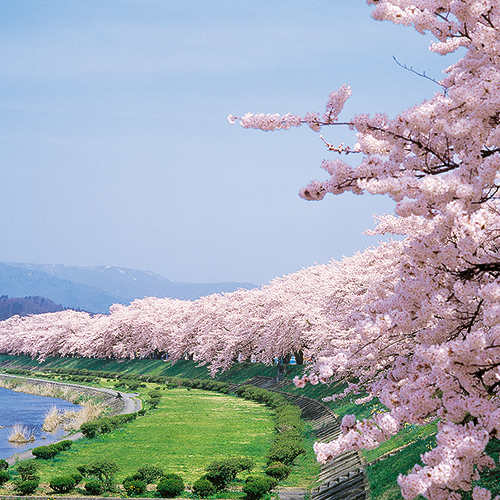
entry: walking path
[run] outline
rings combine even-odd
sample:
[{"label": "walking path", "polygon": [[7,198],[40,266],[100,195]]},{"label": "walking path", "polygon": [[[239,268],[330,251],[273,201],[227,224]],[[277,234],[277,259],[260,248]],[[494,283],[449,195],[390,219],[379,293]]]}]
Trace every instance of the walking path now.
[{"label": "walking path", "polygon": [[[40,379],[1,374],[0,379],[17,379],[21,378],[34,385],[50,385],[71,388],[86,394],[104,396],[103,404],[111,408],[111,415],[128,414],[136,412],[140,410],[142,405],[137,393],[125,393],[109,389],[93,388],[76,384],[64,383]],[[11,465],[17,461],[34,458],[30,449],[24,452],[19,453],[7,458],[6,461]],[[69,440],[74,441],[83,437],[81,432],[76,433],[63,436],[59,440]]]}]

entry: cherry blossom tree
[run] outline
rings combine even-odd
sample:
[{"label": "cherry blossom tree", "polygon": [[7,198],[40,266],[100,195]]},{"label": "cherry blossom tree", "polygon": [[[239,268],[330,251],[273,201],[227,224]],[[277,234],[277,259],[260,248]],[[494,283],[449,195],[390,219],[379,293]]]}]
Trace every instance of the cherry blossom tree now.
[{"label": "cherry blossom tree", "polygon": [[373,448],[399,431],[403,423],[422,424],[438,418],[437,446],[423,455],[411,473],[398,479],[404,497],[411,500],[420,494],[432,500],[458,500],[464,491],[472,491],[473,500],[490,500],[491,492],[474,484],[486,468],[496,466],[488,451],[500,434],[500,261],[499,254],[500,222],[498,200],[500,157],[500,0],[369,0],[374,18],[414,27],[419,33],[430,32],[435,39],[430,49],[439,55],[461,50],[462,57],[447,70],[439,92],[423,103],[404,111],[396,117],[357,115],[340,123],[339,116],[351,92],[347,85],[330,95],[324,112],[300,116],[251,114],[229,120],[245,127],[270,131],[305,125],[318,132],[325,126],[346,125],[357,135],[355,145],[326,146],[335,154],[357,154],[361,159],[355,167],[339,158],[322,162],[329,177],[301,189],[302,198],[320,201],[327,193],[340,194],[346,191],[388,195],[396,202],[395,214],[380,217],[374,233],[401,235],[403,240],[390,242],[328,265],[309,268],[275,281],[260,289],[206,297],[193,302],[148,298],[125,306],[114,306],[109,317],[63,312],[25,318],[12,318],[0,324],[0,351],[33,355],[144,356],[157,348],[177,360],[187,352],[196,360],[211,363],[212,372],[228,368],[238,356],[265,362],[299,349],[307,351],[314,361],[297,385],[337,379],[351,381],[346,393],[364,391],[383,402],[388,411],[361,422],[351,415],[344,417],[341,436],[334,441],[314,445],[319,460],[325,461],[344,451]]},{"label": "cherry blossom tree", "polygon": [[[405,111],[390,121],[385,115],[358,115],[343,123],[358,134],[355,147],[329,147],[339,153],[362,152],[362,161],[354,167],[339,159],[325,161],[322,166],[330,176],[326,181],[314,181],[300,191],[303,199],[320,200],[328,193],[361,192],[389,195],[396,203],[395,216],[382,217],[375,232],[405,235],[395,291],[352,313],[351,320],[355,333],[344,346],[334,340],[309,375],[296,382],[300,385],[316,377],[356,376],[359,380],[353,391],[362,386],[384,403],[389,412],[359,423],[350,415],[343,422],[344,435],[335,441],[314,446],[319,459],[326,460],[347,449],[373,448],[397,432],[404,421],[419,424],[439,417],[437,447],[422,456],[423,466],[416,466],[411,474],[398,477],[404,498],[411,499],[420,494],[430,499],[459,499],[462,491],[471,489],[474,500],[489,499],[492,493],[473,484],[485,467],[495,467],[485,448],[499,438],[500,427],[499,389],[500,383],[500,283],[498,185],[500,126],[500,1],[496,0],[370,0],[374,18],[414,27],[419,33],[430,32],[435,38],[430,50],[443,55],[462,49],[465,55],[445,71],[447,75],[440,83],[442,90],[427,101]],[[324,126],[338,124],[338,116],[351,91],[346,85],[329,97],[324,114],[310,113],[305,116],[248,114],[239,119],[242,127],[275,130],[306,124],[317,132]]]}]

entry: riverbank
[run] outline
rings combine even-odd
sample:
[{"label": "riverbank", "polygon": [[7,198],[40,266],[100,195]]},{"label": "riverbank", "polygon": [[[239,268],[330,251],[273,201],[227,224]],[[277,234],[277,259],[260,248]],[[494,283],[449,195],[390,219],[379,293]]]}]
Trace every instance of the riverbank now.
[{"label": "riverbank", "polygon": [[[0,374],[0,385],[3,381],[9,388],[14,389],[13,384],[16,380],[20,382],[17,386],[18,388],[21,384],[40,389],[32,392],[28,391],[18,391],[42,396],[46,396],[48,391],[43,390],[48,387],[60,390],[60,396],[57,396],[58,392],[50,391],[50,397],[59,397],[66,400],[65,396],[71,391],[78,394],[85,399],[98,398],[103,405],[107,406],[110,410],[109,415],[127,414],[139,411],[142,407],[141,400],[138,398],[136,393],[127,393],[104,388],[98,388],[88,387],[76,384],[31,378],[4,374]],[[7,462],[11,465],[18,461],[35,458],[29,449],[6,458]],[[80,431],[72,434],[65,434],[61,436],[59,440],[65,439],[75,441],[84,437]]]}]

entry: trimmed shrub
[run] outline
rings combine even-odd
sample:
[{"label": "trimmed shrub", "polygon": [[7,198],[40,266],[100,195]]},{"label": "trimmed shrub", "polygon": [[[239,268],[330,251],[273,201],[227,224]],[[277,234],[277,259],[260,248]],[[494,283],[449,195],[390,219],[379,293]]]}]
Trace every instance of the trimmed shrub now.
[{"label": "trimmed shrub", "polygon": [[151,465],[153,466],[145,466],[138,469],[136,474],[133,475],[145,482],[147,484],[152,484],[157,480],[165,476],[163,469],[157,466]]},{"label": "trimmed shrub", "polygon": [[276,486],[276,482],[272,478],[264,476],[250,476],[247,481],[243,488],[243,492],[244,492],[248,500],[258,500],[271,490]]},{"label": "trimmed shrub", "polygon": [[184,483],[182,477],[175,474],[168,474],[158,483],[156,492],[163,498],[173,498],[177,496],[184,491]]},{"label": "trimmed shrub", "polygon": [[239,472],[246,470],[251,470],[255,463],[250,459],[243,457],[234,457],[231,458],[214,461],[205,469],[207,472],[204,477],[212,483],[216,488],[218,492],[226,488],[229,483],[234,480]]},{"label": "trimmed shrub", "polygon": [[85,481],[85,490],[91,495],[97,496],[98,495],[102,494],[104,490],[104,486],[102,482],[97,479],[93,478],[90,478]]},{"label": "trimmed shrub", "polygon": [[119,469],[117,463],[114,461],[106,459],[97,460],[88,465],[77,466],[77,469],[83,476],[98,480],[105,491],[112,491],[114,486],[114,476]]},{"label": "trimmed shrub", "polygon": [[128,497],[135,497],[142,496],[146,491],[147,486],[146,482],[138,479],[132,479],[130,480],[124,481],[123,486],[126,492]]},{"label": "trimmed shrub", "polygon": [[6,470],[2,469],[1,471],[0,469],[0,485],[2,485],[10,480],[11,476],[9,472]]},{"label": "trimmed shrub", "polygon": [[16,489],[19,492],[23,495],[29,495],[31,494],[38,488],[39,484],[39,480],[37,479],[31,479],[33,480],[29,480],[23,481],[17,484]]},{"label": "trimmed shrub", "polygon": [[75,472],[70,474],[71,476],[75,481],[75,486],[79,484],[82,481],[83,477],[79,472]]},{"label": "trimmed shrub", "polygon": [[95,422],[86,422],[80,426],[80,430],[85,437],[89,439],[91,439],[95,438],[97,434],[99,429],[99,425]]},{"label": "trimmed shrub", "polygon": [[23,482],[32,481],[39,481],[39,476],[37,475],[38,469],[39,464],[32,460],[21,461],[17,466],[17,471],[21,477]]},{"label": "trimmed shrub", "polygon": [[245,471],[251,471],[255,465],[255,462],[251,459],[247,457],[240,457],[232,459],[238,464],[239,469],[238,472]]},{"label": "trimmed shrub", "polygon": [[49,484],[52,489],[58,493],[66,493],[70,491],[74,488],[76,484],[75,479],[70,475],[65,476],[57,476],[50,479]]},{"label": "trimmed shrub", "polygon": [[216,490],[215,486],[206,478],[201,478],[193,483],[192,489],[193,493],[200,498],[206,498],[211,496],[215,494]]},{"label": "trimmed shrub", "polygon": [[279,481],[285,479],[289,474],[291,470],[291,467],[287,465],[280,462],[271,462],[265,470],[266,475],[274,478]]},{"label": "trimmed shrub", "polygon": [[0,459],[0,470],[3,470],[8,468],[9,466],[8,462],[6,460],[2,459]]},{"label": "trimmed shrub", "polygon": [[275,428],[278,433],[288,433],[290,432],[299,435],[304,431],[304,424],[301,418],[301,409],[297,406],[287,404],[289,405],[282,406],[276,409],[275,420]]},{"label": "trimmed shrub", "polygon": [[68,449],[72,446],[73,442],[74,441],[68,440],[64,440],[49,446],[59,449],[59,451],[64,451]]},{"label": "trimmed shrub", "polygon": [[32,454],[38,459],[45,459],[43,460],[54,458],[59,452],[59,451],[56,447],[50,446],[42,446],[35,448],[32,450]]},{"label": "trimmed shrub", "polygon": [[292,436],[285,434],[278,434],[276,436],[271,444],[268,454],[268,463],[277,462],[283,463],[287,465],[291,465],[297,456],[307,453],[306,452],[301,438],[297,436]]}]

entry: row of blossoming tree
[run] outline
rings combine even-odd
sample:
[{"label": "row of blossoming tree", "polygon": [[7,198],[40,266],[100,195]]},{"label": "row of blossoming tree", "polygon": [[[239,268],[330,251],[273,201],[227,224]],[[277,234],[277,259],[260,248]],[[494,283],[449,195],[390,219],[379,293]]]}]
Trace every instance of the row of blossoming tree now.
[{"label": "row of blossoming tree", "polygon": [[[385,115],[357,115],[344,123],[357,133],[357,146],[329,148],[340,153],[359,151],[363,159],[354,167],[339,159],[322,163],[330,178],[313,182],[301,191],[302,198],[320,200],[328,193],[365,192],[389,195],[396,203],[395,215],[379,217],[376,233],[404,235],[401,241],[389,242],[336,263],[305,269],[260,289],[206,297],[194,302],[150,298],[136,301],[127,307],[114,306],[107,317],[67,311],[25,318],[11,318],[0,326],[0,351],[35,355],[143,356],[158,348],[176,360],[188,352],[197,360],[210,363],[213,372],[228,368],[237,356],[268,362],[277,357],[302,349],[314,360],[298,385],[341,379],[352,381],[346,393],[364,390],[387,406],[387,412],[361,422],[351,415],[343,418],[343,434],[336,441],[314,445],[319,460],[326,460],[344,451],[375,447],[398,432],[403,423],[421,424],[439,418],[436,446],[422,456],[422,464],[397,480],[406,500],[421,495],[433,500],[457,500],[470,489],[474,500],[490,500],[491,492],[474,484],[485,470],[496,465],[488,452],[500,436],[500,222],[498,200],[500,157],[500,0],[367,0],[374,6],[373,18],[414,27],[418,32],[430,32],[436,39],[430,50],[443,55],[463,48],[464,56],[448,69],[439,93],[424,103],[407,110],[390,121]],[[331,94],[324,114],[310,113],[305,116],[248,114],[241,118],[229,117],[246,127],[273,130],[306,124],[315,130],[338,123],[338,116],[350,94],[349,86]]]}]

